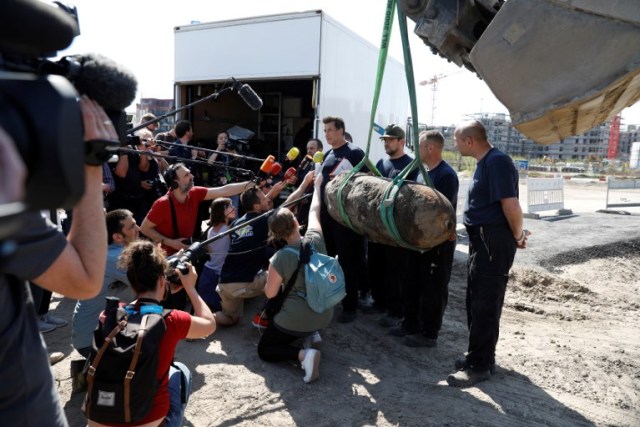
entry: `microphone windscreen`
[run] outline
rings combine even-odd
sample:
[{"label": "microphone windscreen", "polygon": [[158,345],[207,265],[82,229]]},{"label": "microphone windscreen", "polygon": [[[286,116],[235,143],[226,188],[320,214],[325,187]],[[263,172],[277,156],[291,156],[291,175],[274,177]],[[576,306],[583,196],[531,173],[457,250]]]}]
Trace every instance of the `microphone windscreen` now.
[{"label": "microphone windscreen", "polygon": [[247,84],[243,84],[238,91],[239,95],[250,108],[254,110],[258,110],[263,107],[263,102],[254,90]]},{"label": "microphone windscreen", "polygon": [[106,110],[121,111],[130,105],[135,98],[137,89],[137,81],[134,75],[130,71],[104,56],[99,54],[75,55],[75,59],[79,61],[81,65],[80,71],[72,78],[74,85],[79,92],[86,95],[97,102]]},{"label": "microphone windscreen", "polygon": [[319,151],[317,151],[313,156],[313,162],[316,163],[322,163],[323,161],[324,156],[323,152]]},{"label": "microphone windscreen", "polygon": [[269,155],[264,161],[259,170],[265,174],[268,174],[270,171],[275,161],[275,157],[273,155]]},{"label": "microphone windscreen", "polygon": [[284,180],[287,180],[296,175],[296,169],[292,167],[289,167],[285,172],[284,176]]},{"label": "microphone windscreen", "polygon": [[2,4],[3,19],[0,28],[0,50],[7,50],[35,57],[65,49],[70,45],[74,38],[79,33],[78,24],[73,17],[60,8],[38,0],[4,0]]},{"label": "microphone windscreen", "polygon": [[292,161],[296,159],[298,156],[300,151],[299,150],[297,147],[293,147],[287,152],[286,157],[288,161]]},{"label": "microphone windscreen", "polygon": [[270,172],[270,175],[275,176],[279,174],[282,170],[282,166],[280,163],[276,162],[272,165]]}]

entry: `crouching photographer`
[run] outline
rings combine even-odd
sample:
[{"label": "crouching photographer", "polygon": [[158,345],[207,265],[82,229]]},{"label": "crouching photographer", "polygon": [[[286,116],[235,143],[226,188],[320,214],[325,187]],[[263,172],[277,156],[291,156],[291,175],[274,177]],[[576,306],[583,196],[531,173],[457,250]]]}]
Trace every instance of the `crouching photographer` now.
[{"label": "crouching photographer", "polygon": [[[94,342],[87,379],[88,389],[83,409],[90,426],[116,425],[181,426],[184,412],[190,391],[191,375],[187,367],[179,362],[172,363],[179,340],[205,338],[216,330],[215,317],[195,289],[197,275],[193,266],[186,264],[186,275],[176,269],[181,284],[192,303],[194,315],[178,310],[164,310],[160,303],[170,291],[166,273],[168,266],[164,252],[150,241],[137,241],[132,243],[124,249],[119,261],[120,267],[127,272],[127,277],[136,295],[136,299],[124,308],[126,314],[120,312],[109,322],[110,314],[105,312],[104,328],[97,328],[94,334]],[[130,370],[134,372],[128,385],[125,378]],[[108,394],[113,400],[105,399]]]},{"label": "crouching photographer", "polygon": [[[32,296],[26,281],[30,280],[45,289],[78,299],[92,297],[100,291],[106,260],[106,231],[102,203],[102,162],[120,145],[114,123],[105,112],[106,103],[94,101],[100,96],[89,93],[92,81],[90,61],[79,60],[51,63],[41,58],[66,48],[78,33],[78,23],[72,11],[34,0],[6,0],[2,5],[4,22],[0,29],[0,149],[2,182],[0,201],[0,316],[0,377],[6,385],[0,389],[0,418],[5,426],[68,426],[53,379],[45,346],[39,333]],[[74,207],[74,221],[67,239],[53,224],[41,217],[40,210]],[[73,85],[67,75],[76,75]],[[115,121],[124,114],[113,115]],[[86,94],[78,100],[78,92]],[[88,90],[78,89],[84,84]],[[58,70],[60,75],[50,74]],[[122,98],[116,102],[127,102]]]}]

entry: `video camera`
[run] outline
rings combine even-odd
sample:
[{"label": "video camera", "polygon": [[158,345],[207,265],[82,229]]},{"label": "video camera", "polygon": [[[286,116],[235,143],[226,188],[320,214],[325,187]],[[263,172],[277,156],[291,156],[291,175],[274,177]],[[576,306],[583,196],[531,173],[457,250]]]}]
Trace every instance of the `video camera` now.
[{"label": "video camera", "polygon": [[[34,0],[5,0],[3,4],[3,24],[0,28],[0,125],[11,137],[27,169],[28,174],[23,204],[28,211],[72,207],[84,194],[84,164],[98,165],[107,160],[126,140],[126,117],[123,110],[135,99],[137,83],[132,75],[106,58],[95,54],[67,56],[56,62],[46,60],[68,47],[76,36],[80,34],[76,9],[64,6],[57,2],[57,6]],[[79,94],[84,94],[93,99],[104,108],[118,132],[121,141],[98,141],[88,144],[83,141],[84,130],[81,111],[78,102]],[[0,213],[0,222],[5,216]]]}]

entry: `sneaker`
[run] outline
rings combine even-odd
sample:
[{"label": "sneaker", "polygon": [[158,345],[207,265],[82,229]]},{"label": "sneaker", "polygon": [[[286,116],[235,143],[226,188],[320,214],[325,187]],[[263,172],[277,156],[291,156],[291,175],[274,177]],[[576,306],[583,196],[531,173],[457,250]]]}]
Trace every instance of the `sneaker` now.
[{"label": "sneaker", "polygon": [[43,320],[38,319],[37,321],[39,332],[43,334],[54,330],[58,327],[56,325],[42,321]]},{"label": "sneaker", "polygon": [[53,352],[49,354],[50,364],[52,366],[65,358],[65,355],[61,352]]},{"label": "sneaker", "polygon": [[356,320],[357,314],[355,310],[351,311],[343,310],[338,317],[337,320],[340,323],[350,323]]},{"label": "sneaker", "polygon": [[387,314],[381,318],[380,318],[379,322],[378,322],[380,326],[387,328],[394,327],[398,325],[403,320],[399,317],[398,317]]},{"label": "sneaker", "polygon": [[313,349],[305,350],[304,360],[300,363],[305,372],[305,375],[303,379],[305,383],[309,383],[315,381],[319,376],[319,366],[321,354],[318,350]]},{"label": "sneaker", "polygon": [[304,338],[303,343],[303,347],[305,350],[312,349],[319,349],[320,346],[322,342],[322,340],[321,336],[318,331],[316,331]]},{"label": "sneaker", "polygon": [[68,323],[67,321],[61,318],[50,313],[47,313],[40,316],[40,320],[47,323],[55,325],[57,327],[63,327],[67,325]]},{"label": "sneaker", "polygon": [[427,347],[432,348],[437,347],[437,339],[429,338],[421,334],[409,334],[404,337],[403,343],[409,347]]},{"label": "sneaker", "polygon": [[[456,370],[460,371],[463,370],[467,369],[467,366],[466,359],[462,358],[456,360],[454,365]],[[495,363],[492,363],[489,368],[489,371],[491,375],[495,374]]]},{"label": "sneaker", "polygon": [[270,320],[262,317],[261,313],[256,313],[251,322],[253,326],[259,329],[265,329],[268,327]]},{"label": "sneaker", "polygon": [[475,371],[468,368],[467,369],[461,370],[449,375],[446,380],[449,386],[463,388],[470,387],[480,382],[485,381],[490,379],[491,375],[489,370],[481,371]]},{"label": "sneaker", "polygon": [[402,338],[410,334],[402,323],[401,323],[396,326],[390,328],[389,331],[389,335]]}]

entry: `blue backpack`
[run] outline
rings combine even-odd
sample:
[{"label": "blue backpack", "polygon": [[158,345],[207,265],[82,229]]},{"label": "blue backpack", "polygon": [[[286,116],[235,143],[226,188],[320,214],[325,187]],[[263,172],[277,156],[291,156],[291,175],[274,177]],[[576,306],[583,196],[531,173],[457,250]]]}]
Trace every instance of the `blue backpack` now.
[{"label": "blue backpack", "polygon": [[[344,273],[338,261],[337,256],[336,258],[317,252],[313,246],[307,243],[303,243],[303,254],[305,250],[304,244],[309,246],[309,258],[308,262],[304,263],[305,269],[304,269],[306,289],[306,294],[298,293],[305,298],[310,308],[317,313],[322,313],[336,305],[343,299],[346,294],[345,289],[345,280]],[[289,247],[283,249],[294,253],[300,257],[300,251]]]}]

